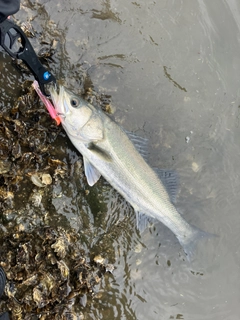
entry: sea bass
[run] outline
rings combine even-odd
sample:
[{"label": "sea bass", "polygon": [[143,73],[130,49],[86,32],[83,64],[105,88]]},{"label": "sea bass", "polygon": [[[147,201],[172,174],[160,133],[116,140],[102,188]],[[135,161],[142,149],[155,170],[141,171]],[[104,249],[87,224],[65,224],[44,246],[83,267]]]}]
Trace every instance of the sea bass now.
[{"label": "sea bass", "polygon": [[[206,233],[193,226],[186,222],[178,212],[171,200],[168,189],[171,191],[172,176],[160,170],[160,178],[156,171],[151,168],[147,163],[142,154],[138,139],[132,135],[132,139],[126,132],[101,110],[96,108],[92,105],[78,96],[61,86],[59,87],[59,94],[55,88],[50,89],[51,97],[55,108],[61,120],[62,125],[73,144],[83,156],[85,174],[89,185],[92,186],[97,182],[101,175],[131,204],[136,213],[138,228],[142,228],[144,217],[154,218],[160,221],[168,227],[176,236],[183,248],[188,258],[191,258],[194,246],[199,238],[203,237]],[[136,145],[130,140],[136,140]]]}]

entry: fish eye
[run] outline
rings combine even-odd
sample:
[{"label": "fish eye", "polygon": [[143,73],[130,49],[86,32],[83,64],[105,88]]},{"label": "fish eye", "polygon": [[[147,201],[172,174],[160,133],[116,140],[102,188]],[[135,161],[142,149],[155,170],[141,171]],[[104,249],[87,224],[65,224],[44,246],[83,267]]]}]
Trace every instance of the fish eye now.
[{"label": "fish eye", "polygon": [[71,98],[70,102],[72,107],[76,108],[79,104],[79,102],[77,98]]}]

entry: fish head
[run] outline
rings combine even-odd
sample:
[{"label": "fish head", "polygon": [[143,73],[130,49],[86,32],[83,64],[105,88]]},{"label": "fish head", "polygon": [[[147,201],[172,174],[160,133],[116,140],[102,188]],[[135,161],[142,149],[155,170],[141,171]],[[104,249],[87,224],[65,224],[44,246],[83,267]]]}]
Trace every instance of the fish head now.
[{"label": "fish head", "polygon": [[59,87],[59,93],[56,88],[52,86],[49,90],[51,95],[51,98],[57,113],[61,120],[61,122],[64,128],[69,135],[76,137],[80,139],[81,135],[82,128],[87,124],[92,116],[93,112],[92,108],[88,104],[85,100],[78,96],[62,86]]}]

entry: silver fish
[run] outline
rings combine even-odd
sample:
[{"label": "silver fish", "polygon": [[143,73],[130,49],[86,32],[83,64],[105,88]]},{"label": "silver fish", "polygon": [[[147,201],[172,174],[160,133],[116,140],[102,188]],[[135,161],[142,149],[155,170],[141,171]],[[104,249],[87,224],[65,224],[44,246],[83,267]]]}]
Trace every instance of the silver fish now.
[{"label": "silver fish", "polygon": [[[183,248],[188,258],[191,258],[195,244],[199,238],[203,237],[207,234],[186,222],[178,212],[173,204],[168,191],[174,193],[175,187],[173,183],[173,174],[166,172],[160,171],[160,177],[147,163],[142,154],[140,140],[132,135],[132,139],[112,120],[103,112],[73,93],[61,86],[59,87],[59,94],[55,88],[50,89],[51,97],[55,108],[61,120],[62,125],[73,144],[82,155],[84,163],[85,174],[89,185],[92,186],[97,182],[101,175],[131,204],[135,211],[137,216],[137,225],[139,229],[143,228],[146,222],[146,216],[160,221],[168,227],[176,236]],[[135,139],[135,143],[131,142]]]}]

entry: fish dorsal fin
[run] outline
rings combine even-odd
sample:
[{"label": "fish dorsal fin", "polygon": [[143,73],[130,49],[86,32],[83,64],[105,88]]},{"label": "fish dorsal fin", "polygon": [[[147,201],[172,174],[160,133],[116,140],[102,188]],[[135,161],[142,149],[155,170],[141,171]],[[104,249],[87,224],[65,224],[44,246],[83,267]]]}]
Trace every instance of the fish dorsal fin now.
[{"label": "fish dorsal fin", "polygon": [[83,157],[84,163],[84,169],[88,184],[91,186],[92,186],[98,181],[101,176],[100,172],[91,164],[87,158]]},{"label": "fish dorsal fin", "polygon": [[154,170],[157,174],[159,178],[160,179],[169,195],[171,201],[174,203],[176,202],[176,198],[178,190],[178,177],[176,172],[171,170],[160,169],[158,168],[154,168]]},{"label": "fish dorsal fin", "polygon": [[125,130],[125,134],[126,133],[128,137],[134,145],[137,150],[141,155],[144,159],[146,162],[148,159],[148,153],[149,155],[148,148],[148,139],[144,138],[141,137],[131,132]]},{"label": "fish dorsal fin", "polygon": [[140,232],[141,233],[147,228],[148,224],[154,221],[155,219],[150,217],[139,211],[135,211],[136,213],[136,222],[137,228]]}]

